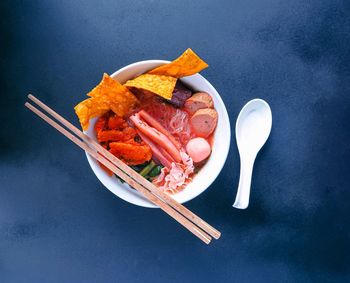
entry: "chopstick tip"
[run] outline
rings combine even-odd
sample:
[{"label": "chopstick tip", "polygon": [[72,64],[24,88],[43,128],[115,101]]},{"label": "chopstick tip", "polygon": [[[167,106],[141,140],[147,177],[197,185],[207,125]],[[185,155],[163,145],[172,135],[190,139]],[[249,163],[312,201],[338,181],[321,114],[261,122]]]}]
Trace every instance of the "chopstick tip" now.
[{"label": "chopstick tip", "polygon": [[217,241],[221,236],[221,232],[217,231],[217,233],[214,237]]}]

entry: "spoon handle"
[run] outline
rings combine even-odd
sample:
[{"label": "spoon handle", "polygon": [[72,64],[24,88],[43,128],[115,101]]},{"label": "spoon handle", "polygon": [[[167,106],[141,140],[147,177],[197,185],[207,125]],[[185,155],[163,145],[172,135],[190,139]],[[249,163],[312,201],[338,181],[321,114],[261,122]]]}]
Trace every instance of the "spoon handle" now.
[{"label": "spoon handle", "polygon": [[250,194],[251,181],[254,162],[255,158],[251,159],[241,159],[240,174],[238,189],[235,201],[233,205],[233,207],[240,209],[245,209],[248,207]]}]

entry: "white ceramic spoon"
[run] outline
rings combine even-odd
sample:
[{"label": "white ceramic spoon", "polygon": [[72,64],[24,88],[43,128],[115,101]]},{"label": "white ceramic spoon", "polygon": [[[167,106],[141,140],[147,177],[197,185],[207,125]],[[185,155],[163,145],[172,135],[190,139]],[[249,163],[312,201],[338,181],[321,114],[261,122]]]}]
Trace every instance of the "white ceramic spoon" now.
[{"label": "white ceramic spoon", "polygon": [[240,158],[241,165],[240,170],[240,177],[238,189],[235,201],[233,207],[241,209],[244,209],[248,207],[249,201],[251,182],[253,167],[256,156],[259,151],[265,143],[269,136],[272,125],[272,115],[270,107],[264,100],[258,99],[253,99],[246,104],[242,109],[236,121],[236,137]]}]

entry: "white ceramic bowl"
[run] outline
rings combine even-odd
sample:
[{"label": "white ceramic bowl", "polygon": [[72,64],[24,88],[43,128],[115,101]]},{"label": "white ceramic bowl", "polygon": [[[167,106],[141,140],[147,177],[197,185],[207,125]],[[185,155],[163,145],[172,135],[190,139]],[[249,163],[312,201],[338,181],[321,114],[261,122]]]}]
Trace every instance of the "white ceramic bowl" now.
[{"label": "white ceramic bowl", "polygon": [[[194,178],[192,182],[182,191],[173,196],[176,201],[183,203],[193,199],[199,195],[210,186],[219,174],[223,167],[229,151],[231,134],[230,129],[230,123],[226,108],[220,96],[213,86],[201,75],[195,73],[195,75],[182,78],[182,81],[196,91],[201,91],[209,93],[213,99],[215,108],[218,113],[218,123],[214,135],[212,153],[208,161]],[[156,207],[139,193],[126,184],[122,184],[115,176],[110,177],[99,165],[96,160],[87,154],[88,161],[92,169],[97,177],[103,184],[107,188],[113,193],[124,200],[133,204],[145,207]],[[145,72],[158,66],[170,62],[161,60],[148,60],[131,64],[115,72],[111,77],[122,83]],[[89,129],[85,132],[92,138],[96,138],[93,130],[96,119],[91,119]]]}]

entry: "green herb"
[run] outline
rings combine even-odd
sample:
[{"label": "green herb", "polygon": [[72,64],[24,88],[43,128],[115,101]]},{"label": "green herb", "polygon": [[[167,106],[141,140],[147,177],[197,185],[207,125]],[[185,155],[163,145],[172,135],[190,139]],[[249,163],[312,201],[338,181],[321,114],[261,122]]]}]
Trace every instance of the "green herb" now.
[{"label": "green herb", "polygon": [[149,173],[157,164],[152,160],[149,164],[140,171],[140,175],[143,175],[141,176],[146,177]]},{"label": "green herb", "polygon": [[147,161],[146,163],[142,163],[144,164],[130,166],[133,170],[139,173],[140,171],[146,167],[149,163]]},{"label": "green herb", "polygon": [[163,166],[159,165],[155,167],[150,171],[149,175],[150,177],[154,177],[158,176],[161,172],[162,167]]}]

